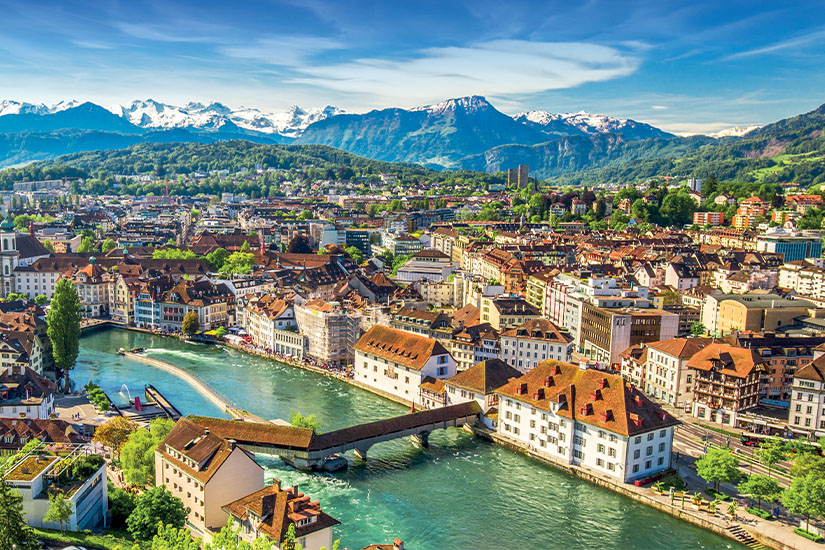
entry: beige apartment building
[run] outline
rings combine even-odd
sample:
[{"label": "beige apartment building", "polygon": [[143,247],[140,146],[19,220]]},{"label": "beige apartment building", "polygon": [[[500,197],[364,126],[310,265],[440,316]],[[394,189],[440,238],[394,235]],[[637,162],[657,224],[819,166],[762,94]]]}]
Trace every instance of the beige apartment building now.
[{"label": "beige apartment building", "polygon": [[354,356],[353,347],[358,340],[361,317],[360,313],[356,311],[348,311],[336,302],[327,302],[317,297],[294,307],[295,317],[300,333],[307,337],[307,354],[321,362],[334,364],[345,365],[351,362]]}]

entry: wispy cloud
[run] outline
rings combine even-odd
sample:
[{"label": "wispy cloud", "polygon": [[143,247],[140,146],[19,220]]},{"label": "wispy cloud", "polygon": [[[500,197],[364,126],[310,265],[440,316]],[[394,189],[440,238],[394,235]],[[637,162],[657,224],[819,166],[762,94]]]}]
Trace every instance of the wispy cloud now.
[{"label": "wispy cloud", "polygon": [[345,48],[344,44],[335,39],[313,36],[279,36],[260,38],[250,44],[224,46],[219,48],[219,52],[227,56],[235,58],[261,62],[268,64],[288,66],[295,66],[301,64],[314,55],[320,53]]},{"label": "wispy cloud", "polygon": [[825,29],[821,29],[816,31],[794,38],[781,41],[768,45],[732,54],[723,58],[723,60],[735,60],[754,56],[804,48],[820,43],[825,37]]},{"label": "wispy cloud", "polygon": [[497,40],[461,46],[426,49],[410,57],[398,60],[367,58],[336,64],[306,67],[299,70],[307,76],[293,78],[294,83],[309,84],[348,93],[369,95],[375,98],[377,103],[392,101],[413,104],[472,94],[481,94],[498,97],[574,87],[589,82],[605,81],[632,74],[638,67],[640,60],[615,48],[580,42],[535,42],[519,40]]},{"label": "wispy cloud", "polygon": [[662,105],[651,105],[651,109],[656,110],[667,110],[668,108],[668,106]]},{"label": "wispy cloud", "polygon": [[103,50],[108,50],[115,49],[113,45],[108,43],[96,41],[88,40],[71,40],[71,43],[79,47],[88,49]]}]

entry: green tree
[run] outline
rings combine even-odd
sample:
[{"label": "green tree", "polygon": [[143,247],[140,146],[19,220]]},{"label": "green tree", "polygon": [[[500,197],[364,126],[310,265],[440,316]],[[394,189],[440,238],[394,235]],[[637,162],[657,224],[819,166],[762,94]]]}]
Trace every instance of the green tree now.
[{"label": "green tree", "polygon": [[303,221],[307,220],[312,219],[313,216],[311,211],[306,209],[301,211],[297,218],[299,221]]},{"label": "green tree", "polygon": [[46,305],[48,302],[48,296],[44,294],[41,294],[36,296],[34,300],[36,305],[41,306]]},{"label": "green tree", "polygon": [[94,237],[88,236],[82,238],[81,242],[77,250],[78,253],[90,253],[95,251],[95,242]]},{"label": "green tree", "polygon": [[750,498],[757,501],[758,508],[761,509],[761,501],[773,502],[777,501],[781,496],[782,490],[776,480],[768,476],[759,474],[754,474],[747,479],[741,482],[737,487],[740,493],[750,496]]},{"label": "green tree", "polygon": [[782,502],[785,507],[792,512],[804,516],[806,521],[806,530],[809,530],[809,521],[811,517],[817,518],[825,514],[825,479],[815,477],[813,475],[801,476],[794,479],[789,489],[785,490],[782,495]]},{"label": "green tree", "polygon": [[190,311],[183,317],[181,328],[182,332],[190,336],[194,335],[199,329],[199,320],[198,315],[196,311]]},{"label": "green tree", "polygon": [[9,293],[6,297],[6,301],[12,302],[13,301],[26,301],[28,300],[28,296],[24,294],[20,293],[12,292],[13,293]]},{"label": "green tree", "polygon": [[778,438],[769,438],[767,441],[763,442],[762,446],[755,450],[755,454],[762,464],[763,463],[768,469],[768,476],[770,476],[772,467],[784,460],[786,455],[786,450],[784,442]]},{"label": "green tree", "polygon": [[355,263],[359,265],[364,262],[364,256],[360,249],[354,246],[345,247],[345,251]]},{"label": "green tree", "polygon": [[690,326],[690,330],[691,334],[695,337],[700,337],[704,335],[707,331],[705,325],[699,321],[694,321]]},{"label": "green tree", "polygon": [[213,271],[219,271],[223,266],[229,256],[229,252],[223,248],[219,248],[206,255],[205,260]]},{"label": "green tree", "polygon": [[301,428],[310,429],[319,434],[322,426],[319,420],[313,415],[309,415],[305,416],[298,412],[292,412],[289,418],[290,424],[293,426]]},{"label": "green tree", "polygon": [[35,537],[33,532],[27,525],[23,509],[23,497],[17,490],[7,485],[4,481],[0,480],[0,548],[8,549],[16,547],[18,548],[35,547]]},{"label": "green tree", "polygon": [[227,332],[227,329],[223,326],[221,326],[216,329],[215,333],[215,337],[218,339],[222,339],[226,336]]},{"label": "green tree", "polygon": [[719,483],[735,483],[740,479],[741,475],[737,458],[733,454],[729,449],[710,449],[707,454],[696,461],[697,474],[709,483],[714,484],[714,490],[718,491]]},{"label": "green tree", "polygon": [[64,525],[69,522],[72,514],[72,505],[70,501],[66,499],[64,493],[59,490],[54,490],[48,494],[49,507],[43,521],[50,522],[59,524],[61,533],[64,533]]},{"label": "green tree", "polygon": [[128,484],[143,487],[153,482],[155,463],[155,451],[160,443],[174,426],[174,422],[167,419],[155,419],[150,422],[149,430],[139,429],[130,433],[127,441],[121,449],[120,456],[124,481]]},{"label": "green tree", "polygon": [[281,543],[281,550],[297,550],[296,535],[295,524],[290,523],[285,534]]},{"label": "green tree", "polygon": [[185,527],[180,528],[169,525],[160,524],[156,533],[152,539],[151,550],[200,550],[201,546],[199,541],[193,539],[190,531]]},{"label": "green tree", "polygon": [[101,252],[106,253],[107,253],[116,248],[117,246],[114,240],[110,238],[106,238],[103,242],[101,246]]},{"label": "green tree", "polygon": [[93,441],[101,444],[111,449],[115,455],[118,455],[132,433],[138,429],[138,425],[133,421],[125,417],[119,416],[115,416],[98,427],[94,432]]},{"label": "green tree", "polygon": [[138,497],[135,508],[126,521],[128,531],[135,540],[150,540],[158,530],[159,523],[178,528],[183,528],[189,511],[180,499],[174,496],[163,486],[158,486],[144,492]]},{"label": "green tree", "polygon": [[42,244],[49,252],[53,253],[55,252],[53,244],[49,240],[45,240]]},{"label": "green tree", "polygon": [[242,252],[238,251],[231,254],[224,263],[220,270],[222,273],[229,274],[249,274],[254,261],[254,254]]},{"label": "green tree", "polygon": [[246,240],[245,239],[240,249],[241,252],[249,252],[251,248],[249,242]]},{"label": "green tree", "polygon": [[794,462],[790,468],[790,474],[794,477],[803,477],[809,475],[813,475],[819,478],[825,479],[825,457],[820,456],[812,453],[802,453],[796,455]]},{"label": "green tree", "polygon": [[57,282],[49,311],[47,315],[47,334],[51,342],[55,365],[64,371],[65,379],[65,391],[70,391],[69,371],[74,368],[79,350],[79,345],[81,314],[82,309],[75,285],[68,279],[63,278]]},{"label": "green tree", "polygon": [[127,519],[134,509],[137,502],[137,496],[132,493],[116,487],[109,481],[108,484],[108,495],[109,507],[112,517],[112,526],[115,527],[125,528]]}]

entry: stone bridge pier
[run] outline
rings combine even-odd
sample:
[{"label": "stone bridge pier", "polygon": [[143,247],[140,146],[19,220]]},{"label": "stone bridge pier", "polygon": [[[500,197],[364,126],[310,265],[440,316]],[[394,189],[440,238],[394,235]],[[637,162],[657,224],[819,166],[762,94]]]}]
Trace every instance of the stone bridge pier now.
[{"label": "stone bridge pier", "polygon": [[410,437],[413,443],[423,448],[429,448],[429,437],[430,431],[422,431],[421,433],[412,435]]}]

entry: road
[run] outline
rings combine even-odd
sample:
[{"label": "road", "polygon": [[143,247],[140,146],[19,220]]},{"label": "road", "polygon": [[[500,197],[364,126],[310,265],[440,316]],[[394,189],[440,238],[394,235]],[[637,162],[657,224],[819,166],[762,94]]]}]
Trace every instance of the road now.
[{"label": "road", "polygon": [[[694,424],[684,423],[677,427],[674,433],[674,449],[678,452],[692,456],[697,458],[704,454],[706,445],[703,441],[703,436],[711,446],[727,447],[735,451],[740,458],[740,468],[748,474],[768,474],[768,469],[760,463],[754,453],[754,448],[742,445],[738,438],[726,436]],[[777,466],[787,471],[792,464],[788,461],[784,461],[772,468],[770,475],[777,479],[782,486],[788,486],[792,480],[787,474],[777,470]]]}]

